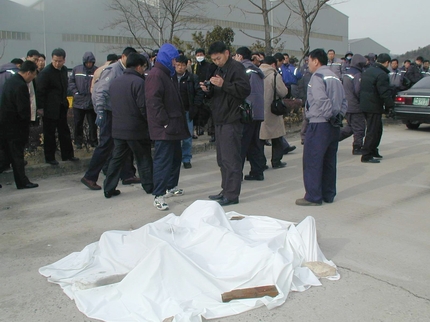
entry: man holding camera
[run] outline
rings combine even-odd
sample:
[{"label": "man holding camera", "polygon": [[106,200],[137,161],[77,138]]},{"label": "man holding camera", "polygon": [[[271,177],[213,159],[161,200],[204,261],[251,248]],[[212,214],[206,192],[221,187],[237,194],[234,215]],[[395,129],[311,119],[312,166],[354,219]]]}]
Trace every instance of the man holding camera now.
[{"label": "man holding camera", "polygon": [[219,194],[208,196],[212,200],[218,200],[219,204],[223,206],[238,203],[241,186],[242,174],[241,139],[243,129],[243,125],[240,121],[241,116],[239,107],[250,94],[251,90],[249,78],[246,74],[244,66],[230,57],[230,52],[223,42],[214,42],[209,49],[209,54],[212,60],[217,67],[213,75],[209,80],[210,84],[209,89],[206,82],[201,82],[201,88],[213,98],[211,109],[215,127],[217,158],[217,163],[221,170],[222,180],[221,184],[222,190]]}]

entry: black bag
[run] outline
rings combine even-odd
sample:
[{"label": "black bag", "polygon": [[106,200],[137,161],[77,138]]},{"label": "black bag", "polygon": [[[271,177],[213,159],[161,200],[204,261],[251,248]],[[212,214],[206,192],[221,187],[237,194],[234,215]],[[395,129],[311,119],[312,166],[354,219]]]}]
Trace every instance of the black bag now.
[{"label": "black bag", "polygon": [[244,124],[250,124],[253,120],[253,113],[251,103],[250,105],[247,101],[243,101],[243,103],[239,105],[241,117],[240,122]]},{"label": "black bag", "polygon": [[278,116],[288,114],[288,110],[283,101],[281,98],[276,99],[277,94],[276,93],[276,79],[277,73],[275,70],[274,77],[274,98],[271,105],[271,113]]}]

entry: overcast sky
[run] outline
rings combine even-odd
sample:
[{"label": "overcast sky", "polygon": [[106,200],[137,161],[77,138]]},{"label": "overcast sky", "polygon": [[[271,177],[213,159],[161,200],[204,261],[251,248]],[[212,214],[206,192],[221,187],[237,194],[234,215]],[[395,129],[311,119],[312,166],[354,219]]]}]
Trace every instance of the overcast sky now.
[{"label": "overcast sky", "polygon": [[394,54],[402,54],[408,51],[418,49],[418,47],[424,47],[430,44],[430,39],[427,34],[430,29],[430,21],[429,17],[430,7],[430,0],[332,0],[329,4],[340,3],[332,6],[349,17],[349,39],[370,37],[374,40],[390,50]]}]

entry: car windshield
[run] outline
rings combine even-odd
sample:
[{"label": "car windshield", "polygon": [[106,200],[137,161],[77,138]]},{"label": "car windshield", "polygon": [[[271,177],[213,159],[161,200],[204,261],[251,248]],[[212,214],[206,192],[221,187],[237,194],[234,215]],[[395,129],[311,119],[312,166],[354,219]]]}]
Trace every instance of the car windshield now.
[{"label": "car windshield", "polygon": [[412,89],[430,89],[430,77],[425,77],[412,86]]}]

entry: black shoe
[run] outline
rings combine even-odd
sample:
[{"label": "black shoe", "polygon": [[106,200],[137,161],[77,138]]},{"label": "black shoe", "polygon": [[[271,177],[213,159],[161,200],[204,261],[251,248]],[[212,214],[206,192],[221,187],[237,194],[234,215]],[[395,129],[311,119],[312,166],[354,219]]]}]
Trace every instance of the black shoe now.
[{"label": "black shoe", "polygon": [[272,146],[271,142],[269,140],[265,140],[265,145],[268,146]]},{"label": "black shoe", "polygon": [[278,163],[272,163],[272,168],[276,169],[281,168],[282,168],[286,167],[287,163],[285,162],[280,162]]},{"label": "black shoe", "polygon": [[258,175],[250,174],[244,176],[244,180],[251,181],[263,181],[264,179],[264,175],[262,174]]},{"label": "black shoe", "polygon": [[17,189],[26,189],[37,188],[39,185],[38,184],[29,182],[28,184],[27,182],[27,184],[23,186],[17,187]]},{"label": "black shoe", "polygon": [[75,157],[70,157],[70,158],[62,160],[63,161],[70,161],[74,162],[79,161],[79,158]]},{"label": "black shoe", "polygon": [[266,164],[264,168],[265,170],[269,169],[269,166]]},{"label": "black shoe", "polygon": [[290,146],[288,147],[283,150],[283,154],[288,154],[290,152],[294,151],[296,148],[296,146]]},{"label": "black shoe", "polygon": [[96,143],[91,143],[90,146],[94,148],[98,146],[98,144]]},{"label": "black shoe", "polygon": [[212,135],[210,140],[209,141],[209,142],[213,143],[217,140],[216,139],[214,135]]},{"label": "black shoe", "polygon": [[367,159],[363,159],[362,157],[361,162],[364,163],[380,163],[380,160],[378,160],[373,158]]},{"label": "black shoe", "polygon": [[133,176],[133,177],[126,179],[122,180],[122,184],[124,185],[139,184],[141,183],[141,179],[139,177]]},{"label": "black shoe", "polygon": [[234,204],[238,204],[239,202],[239,198],[236,198],[232,200],[226,199],[228,198],[223,197],[223,198],[218,201],[218,202],[221,206],[225,206]]},{"label": "black shoe", "polygon": [[362,155],[362,153],[361,148],[353,148],[352,153],[354,155]]},{"label": "black shoe", "polygon": [[375,152],[377,153],[373,153],[372,156],[375,158],[381,159],[384,157],[378,153],[380,152]]},{"label": "black shoe", "polygon": [[111,191],[106,191],[104,192],[104,196],[107,198],[111,198],[113,196],[117,196],[121,193],[120,190],[115,190]]},{"label": "black shoe", "polygon": [[55,160],[50,160],[52,161],[47,161],[45,162],[52,165],[55,166],[59,164],[59,162]]},{"label": "black shoe", "polygon": [[212,200],[219,200],[223,199],[223,195],[221,191],[219,194],[215,195],[209,195],[208,198]]},{"label": "black shoe", "polygon": [[193,167],[192,166],[190,162],[184,162],[183,165],[185,169],[189,169]]},{"label": "black shoe", "polygon": [[192,139],[198,139],[198,136],[196,135],[194,135],[193,134]]},{"label": "black shoe", "polygon": [[333,199],[324,199],[322,200],[326,203],[333,203]]}]

